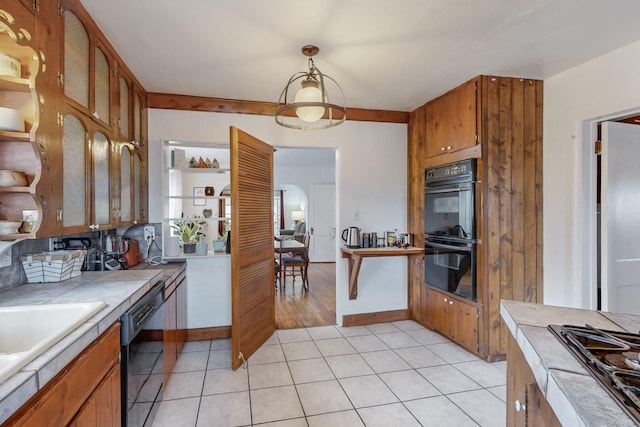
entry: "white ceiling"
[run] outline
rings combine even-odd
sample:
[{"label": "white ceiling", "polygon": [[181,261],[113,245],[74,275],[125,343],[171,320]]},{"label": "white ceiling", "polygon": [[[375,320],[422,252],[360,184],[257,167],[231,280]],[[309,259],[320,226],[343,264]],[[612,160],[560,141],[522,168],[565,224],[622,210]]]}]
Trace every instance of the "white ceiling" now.
[{"label": "white ceiling", "polygon": [[258,101],[277,102],[284,85],[292,74],[306,69],[306,59],[299,51],[304,44],[317,44],[321,50],[314,60],[318,68],[339,82],[351,107],[410,111],[479,73],[543,79],[609,51],[640,39],[640,5],[637,0],[243,0],[80,0],[147,91]]}]

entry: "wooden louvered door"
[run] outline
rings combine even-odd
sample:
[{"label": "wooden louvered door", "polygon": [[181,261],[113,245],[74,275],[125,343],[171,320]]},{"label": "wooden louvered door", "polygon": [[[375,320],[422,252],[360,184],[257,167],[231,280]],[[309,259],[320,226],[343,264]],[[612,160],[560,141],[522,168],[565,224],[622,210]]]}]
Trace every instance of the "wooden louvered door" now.
[{"label": "wooden louvered door", "polygon": [[231,205],[232,213],[230,237],[231,253],[232,305],[232,368],[237,369],[247,359],[275,332],[275,328],[273,218],[273,147],[234,127],[230,127],[231,189]]}]

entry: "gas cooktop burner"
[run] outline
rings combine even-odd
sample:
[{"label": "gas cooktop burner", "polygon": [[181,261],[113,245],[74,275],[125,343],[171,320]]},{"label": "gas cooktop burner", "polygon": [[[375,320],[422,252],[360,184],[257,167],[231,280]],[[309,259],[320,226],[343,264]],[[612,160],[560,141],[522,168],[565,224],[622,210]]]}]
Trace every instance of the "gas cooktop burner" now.
[{"label": "gas cooktop burner", "polygon": [[554,334],[574,355],[602,385],[624,410],[640,424],[640,335],[624,332],[597,329],[588,325],[583,326],[565,325],[549,325],[548,327]]}]

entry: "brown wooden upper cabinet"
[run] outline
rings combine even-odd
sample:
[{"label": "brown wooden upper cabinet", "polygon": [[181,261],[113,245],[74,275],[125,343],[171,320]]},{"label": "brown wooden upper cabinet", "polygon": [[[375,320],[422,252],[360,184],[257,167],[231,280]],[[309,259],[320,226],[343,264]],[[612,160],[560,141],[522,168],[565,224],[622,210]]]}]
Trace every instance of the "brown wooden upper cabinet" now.
[{"label": "brown wooden upper cabinet", "polygon": [[426,156],[431,157],[460,150],[474,146],[478,143],[478,127],[477,122],[478,103],[477,78],[463,84],[426,104]]},{"label": "brown wooden upper cabinet", "polygon": [[79,0],[40,1],[37,7],[29,0],[4,0],[0,9],[0,51],[20,60],[20,76],[0,76],[0,106],[18,110],[24,118],[25,130],[0,131],[0,169],[23,171],[28,179],[25,185],[0,188],[0,218],[21,221],[25,212],[37,211],[38,219],[31,229],[0,236],[0,240],[48,237],[135,224],[147,221],[147,120],[146,93],[116,53]]},{"label": "brown wooden upper cabinet", "polygon": [[63,0],[62,6],[63,36],[64,40],[62,73],[59,80],[63,87],[63,93],[68,103],[92,118],[108,127],[113,125],[116,117],[112,117],[113,93],[112,89],[115,85],[112,80],[113,76],[114,61],[101,40],[90,31],[91,26],[87,21],[91,19],[76,1]]}]

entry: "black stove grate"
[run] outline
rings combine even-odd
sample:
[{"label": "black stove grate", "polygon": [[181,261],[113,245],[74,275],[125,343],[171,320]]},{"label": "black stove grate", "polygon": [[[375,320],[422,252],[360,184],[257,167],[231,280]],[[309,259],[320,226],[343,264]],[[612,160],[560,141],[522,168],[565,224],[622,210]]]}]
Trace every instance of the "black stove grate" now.
[{"label": "black stove grate", "polygon": [[563,345],[570,350],[579,362],[585,366],[591,374],[626,412],[640,425],[640,371],[629,367],[625,361],[628,355],[640,352],[640,335],[630,333],[597,329],[587,325],[583,326],[567,325],[549,325],[548,327]]}]

